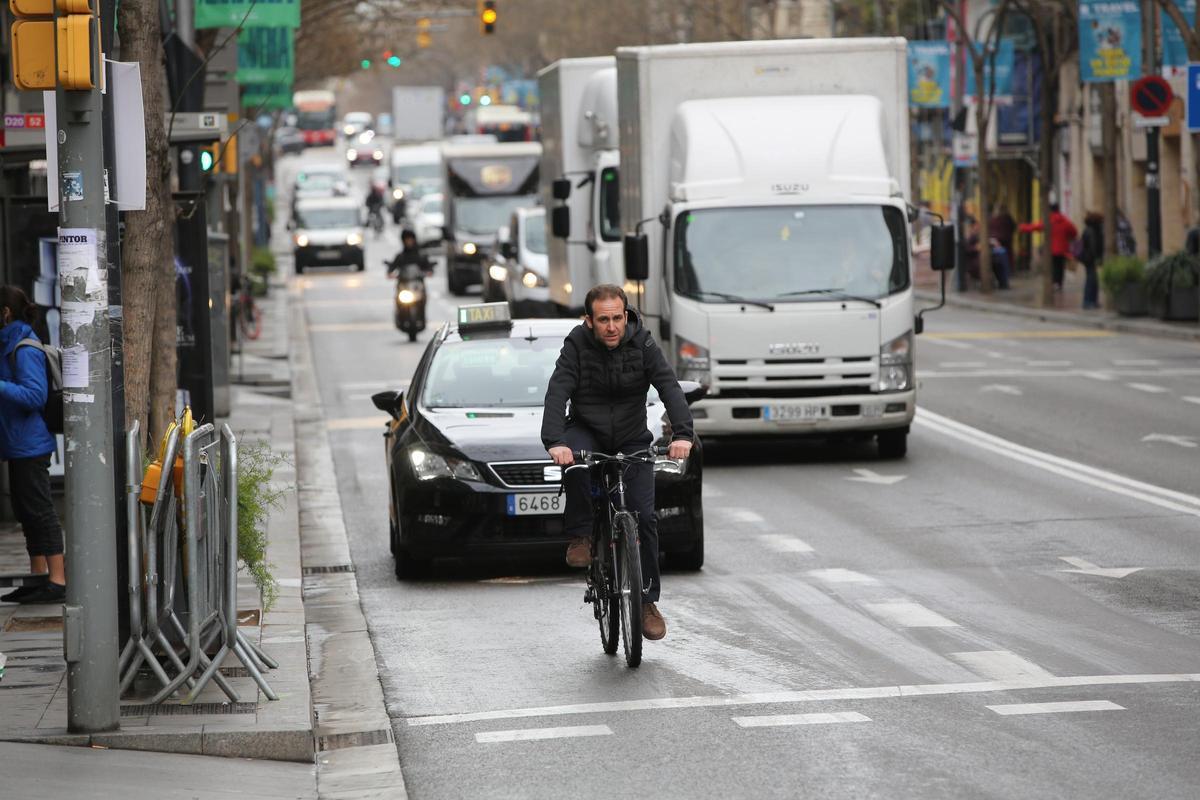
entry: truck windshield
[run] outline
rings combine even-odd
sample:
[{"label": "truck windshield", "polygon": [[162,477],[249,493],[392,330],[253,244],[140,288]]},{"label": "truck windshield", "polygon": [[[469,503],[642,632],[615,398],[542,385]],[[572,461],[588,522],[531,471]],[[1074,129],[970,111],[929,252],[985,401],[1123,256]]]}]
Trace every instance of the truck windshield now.
[{"label": "truck windshield", "polygon": [[723,294],[764,301],[826,301],[838,293],[878,300],[908,287],[909,277],[905,219],[901,210],[886,206],[774,206],[691,210],[678,216],[675,238],[675,288],[680,294],[704,301]]},{"label": "truck windshield", "polygon": [[525,233],[525,245],[531,252],[542,255],[547,253],[545,217],[542,213],[538,215],[531,215],[526,218]]},{"label": "truck windshield", "polygon": [[308,208],[299,210],[297,214],[299,227],[306,229],[341,228],[351,228],[359,226],[359,217],[358,210],[354,208]]},{"label": "truck windshield", "polygon": [[407,164],[393,166],[393,179],[395,183],[404,184],[414,184],[418,182],[441,181],[441,166],[437,163],[428,163],[426,164]]},{"label": "truck windshield", "polygon": [[296,128],[311,131],[332,129],[334,126],[334,113],[333,109],[324,109],[322,110],[305,110],[298,113]]},{"label": "truck windshield", "polygon": [[506,224],[514,211],[518,208],[528,207],[536,205],[537,199],[534,195],[467,197],[457,198],[454,202],[455,227],[464,232],[478,234],[488,234],[496,232],[500,227]]}]

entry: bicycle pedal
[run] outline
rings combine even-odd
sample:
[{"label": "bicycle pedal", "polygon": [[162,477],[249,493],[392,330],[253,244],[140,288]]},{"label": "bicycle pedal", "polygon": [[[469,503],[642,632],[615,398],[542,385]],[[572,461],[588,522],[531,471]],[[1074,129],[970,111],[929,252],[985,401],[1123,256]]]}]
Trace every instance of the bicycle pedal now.
[{"label": "bicycle pedal", "polygon": [[590,603],[594,602],[594,594],[591,588],[590,588],[585,591],[584,600],[585,603]]}]

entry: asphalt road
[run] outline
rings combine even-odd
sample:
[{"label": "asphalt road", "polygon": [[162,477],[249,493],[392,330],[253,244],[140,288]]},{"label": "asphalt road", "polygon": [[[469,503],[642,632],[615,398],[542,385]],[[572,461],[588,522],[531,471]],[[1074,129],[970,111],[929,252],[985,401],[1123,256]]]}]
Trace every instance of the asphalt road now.
[{"label": "asphalt road", "polygon": [[[360,587],[409,791],[414,798],[611,796],[702,797],[1195,797],[1200,783],[1200,582],[1200,352],[1196,346],[954,310],[933,314],[917,348],[921,411],[904,461],[879,462],[872,446],[787,440],[705,446],[706,566],[697,574],[666,573],[661,606],[670,630],[637,671],[602,653],[580,577],[558,564],[446,565],[427,582],[397,583],[388,551],[381,415],[369,402],[373,392],[404,387],[434,327],[412,345],[390,325],[390,290],[381,262],[395,251],[397,233],[390,225],[383,240],[369,239],[366,274],[314,270],[293,282],[294,299],[304,307]],[[441,270],[431,282],[430,320],[451,318]]]}]

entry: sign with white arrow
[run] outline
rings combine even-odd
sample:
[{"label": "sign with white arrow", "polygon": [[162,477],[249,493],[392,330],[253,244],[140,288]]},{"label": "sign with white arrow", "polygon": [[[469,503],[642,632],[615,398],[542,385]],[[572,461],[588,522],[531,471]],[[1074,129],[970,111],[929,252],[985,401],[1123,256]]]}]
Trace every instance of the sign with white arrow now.
[{"label": "sign with white arrow", "polygon": [[1060,571],[1120,579],[1141,570],[1143,568],[1102,568],[1086,560],[1076,557],[1060,557],[1061,560],[1070,564],[1076,569],[1064,569]]},{"label": "sign with white arrow", "polygon": [[993,392],[1014,396],[1022,396],[1023,392],[1019,387],[1003,384],[991,384],[980,387],[979,391],[984,393]]},{"label": "sign with white arrow", "polygon": [[1195,448],[1199,446],[1195,439],[1197,437],[1186,435],[1171,435],[1152,433],[1142,438],[1141,442],[1164,442],[1187,448]]},{"label": "sign with white arrow", "polygon": [[881,485],[891,485],[904,480],[908,476],[900,475],[881,475],[869,469],[853,469],[857,477],[847,477],[846,479],[852,481]]}]

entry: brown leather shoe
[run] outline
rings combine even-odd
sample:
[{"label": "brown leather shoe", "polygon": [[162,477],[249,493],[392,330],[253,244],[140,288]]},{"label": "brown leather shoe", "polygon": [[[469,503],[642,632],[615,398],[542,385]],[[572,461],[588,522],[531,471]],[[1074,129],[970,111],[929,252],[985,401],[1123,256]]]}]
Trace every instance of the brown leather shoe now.
[{"label": "brown leather shoe", "polygon": [[590,537],[577,537],[569,543],[566,554],[566,562],[570,567],[579,568],[583,568],[589,566],[591,561],[591,544]]},{"label": "brown leather shoe", "polygon": [[654,603],[646,603],[643,607],[642,620],[643,636],[645,639],[654,641],[663,639],[666,634],[666,625],[665,620]]}]

